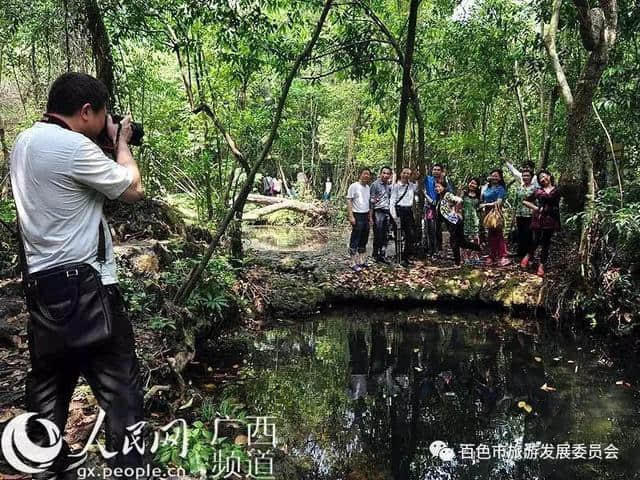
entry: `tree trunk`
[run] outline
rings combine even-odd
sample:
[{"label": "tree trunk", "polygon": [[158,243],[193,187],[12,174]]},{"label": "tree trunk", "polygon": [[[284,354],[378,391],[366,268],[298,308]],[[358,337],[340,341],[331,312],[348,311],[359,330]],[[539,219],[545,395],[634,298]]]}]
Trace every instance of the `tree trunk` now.
[{"label": "tree trunk", "polygon": [[546,169],[548,167],[553,136],[553,131],[556,105],[560,95],[560,88],[556,85],[552,90],[547,108],[544,127],[543,141],[538,164],[538,170]]},{"label": "tree trunk", "polygon": [[[291,196],[291,191],[286,176],[282,167],[281,163],[278,160],[278,170],[280,173],[283,184],[284,189],[287,196]],[[267,197],[270,198],[278,198],[276,197]]]},{"label": "tree trunk", "polygon": [[418,129],[417,135],[418,149],[418,160],[417,165],[419,174],[422,179],[426,173],[427,169],[426,148],[425,127],[423,114],[417,90],[415,86],[415,83],[412,79],[411,86],[411,97],[412,107]]},{"label": "tree trunk", "polygon": [[361,127],[361,123],[363,112],[359,107],[355,114],[353,122],[349,130],[347,141],[345,160],[345,166],[341,176],[339,176],[340,182],[336,185],[334,180],[335,190],[335,196],[338,198],[343,198],[347,191],[349,185],[353,179],[357,169],[356,162],[356,147],[359,134]]},{"label": "tree trunk", "polygon": [[584,208],[591,208],[595,191],[593,179],[593,166],[589,146],[590,139],[589,128],[592,101],[602,75],[609,61],[610,52],[615,45],[618,19],[618,9],[617,0],[602,0],[599,7],[589,8],[585,0],[572,0],[579,13],[580,31],[583,45],[589,54],[573,94],[557,54],[556,41],[560,13],[563,0],[553,0],[551,22],[542,26],[542,37],[556,75],[557,82],[568,109],[566,137],[566,151],[568,168],[562,180],[569,195],[564,196],[570,212],[576,212]]},{"label": "tree trunk", "polygon": [[64,22],[65,44],[66,70],[67,73],[71,71],[71,55],[70,51],[69,28],[69,4],[68,0],[63,0],[64,12]]},{"label": "tree trunk", "polygon": [[416,33],[418,12],[420,0],[411,0],[409,10],[407,37],[403,66],[402,91],[399,112],[396,154],[396,162],[395,160],[396,171],[400,171],[403,165],[404,159],[404,145],[406,125],[407,121],[408,105],[411,95],[411,87],[412,81],[411,72],[415,47],[415,39]]},{"label": "tree trunk", "polygon": [[519,81],[518,68],[517,61],[514,66],[515,77],[514,90],[518,105],[525,144],[527,159],[530,163],[532,159],[531,154],[531,143],[527,118],[523,100],[520,90]]},{"label": "tree trunk", "polygon": [[590,204],[593,199],[593,190],[589,176],[589,172],[593,173],[591,153],[589,146],[591,140],[590,129],[592,102],[601,77],[606,67],[608,59],[592,51],[579,80],[573,105],[568,114],[566,145],[569,169],[567,181],[579,187],[580,194],[573,204],[568,205],[571,210],[577,211],[583,208],[585,204]]},{"label": "tree trunk", "polygon": [[115,94],[114,65],[109,38],[100,9],[96,0],[84,0],[84,6],[87,19],[87,27],[91,34],[92,40],[92,52],[96,68],[96,75],[106,86],[108,90],[110,98],[109,99],[111,107],[115,106]]},{"label": "tree trunk", "polygon": [[482,139],[483,137],[482,144],[482,164],[484,167],[485,159],[486,161],[487,145],[488,121],[488,114],[489,104],[484,103],[483,107],[482,124]]},{"label": "tree trunk", "polygon": [[0,199],[4,198],[8,192],[9,184],[8,178],[9,164],[9,151],[8,146],[6,141],[4,121],[0,116],[0,147],[2,151],[3,159],[2,165],[0,169]]},{"label": "tree trunk", "polygon": [[242,212],[236,212],[236,216],[229,226],[230,249],[231,259],[231,263],[233,267],[238,268],[242,266],[242,262],[244,255],[242,240]]},{"label": "tree trunk", "polygon": [[248,197],[247,202],[262,204],[266,206],[245,213],[243,217],[245,221],[257,221],[265,216],[280,210],[286,209],[291,210],[315,217],[321,217],[326,215],[326,209],[318,205],[289,199],[251,194]]}]

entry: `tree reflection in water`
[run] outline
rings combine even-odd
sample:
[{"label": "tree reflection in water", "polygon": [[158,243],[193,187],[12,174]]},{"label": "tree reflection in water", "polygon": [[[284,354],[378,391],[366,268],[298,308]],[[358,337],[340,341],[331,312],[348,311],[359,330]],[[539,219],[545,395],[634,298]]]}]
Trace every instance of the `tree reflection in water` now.
[{"label": "tree reflection in water", "polygon": [[[639,444],[640,430],[634,416],[640,406],[638,394],[615,385],[619,377],[632,381],[639,378],[636,363],[620,361],[611,369],[597,363],[603,351],[602,341],[584,336],[566,336],[551,327],[525,333],[510,327],[508,321],[491,313],[459,316],[411,311],[392,314],[373,312],[337,313],[321,319],[266,332],[250,355],[246,374],[252,379],[241,388],[249,408],[262,414],[272,414],[281,418],[280,435],[289,448],[289,461],[298,479],[382,479],[501,478],[505,479],[632,478],[640,469],[636,448]],[[460,457],[460,444],[518,445],[520,455],[528,442],[602,444],[603,448],[612,443],[620,449],[618,460],[517,460],[492,458],[474,463]],[[446,462],[431,453],[428,447],[439,439],[455,450],[455,459]],[[558,391],[540,389],[545,383]]]}]

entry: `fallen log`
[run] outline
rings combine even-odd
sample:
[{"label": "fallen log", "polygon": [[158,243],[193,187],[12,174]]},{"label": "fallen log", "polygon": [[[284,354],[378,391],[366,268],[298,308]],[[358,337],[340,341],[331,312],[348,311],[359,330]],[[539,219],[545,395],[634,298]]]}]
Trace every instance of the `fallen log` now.
[{"label": "fallen log", "polygon": [[280,210],[287,209],[299,212],[314,217],[321,217],[327,215],[327,210],[323,207],[313,203],[303,202],[291,199],[279,197],[272,197],[254,194],[248,196],[247,201],[253,203],[261,204],[266,206],[244,213],[243,220],[250,221],[255,221],[260,219],[265,216]]},{"label": "fallen log", "polygon": [[269,196],[257,194],[249,194],[247,198],[247,203],[254,203],[264,205],[268,205],[280,203],[289,199],[283,197]]}]

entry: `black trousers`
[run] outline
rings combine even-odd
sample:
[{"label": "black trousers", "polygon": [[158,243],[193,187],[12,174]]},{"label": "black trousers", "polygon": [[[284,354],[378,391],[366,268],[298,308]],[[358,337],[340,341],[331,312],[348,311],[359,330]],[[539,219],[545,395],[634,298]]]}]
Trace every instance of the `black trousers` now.
[{"label": "black trousers", "polygon": [[[27,377],[26,392],[27,412],[36,412],[55,423],[62,433],[67,421],[70,400],[80,375],[86,379],[100,406],[106,412],[105,425],[106,450],[120,453],[108,460],[109,467],[138,467],[143,465],[142,457],[135,447],[126,457],[122,452],[127,428],[143,420],[143,389],[135,349],[132,325],[128,317],[121,292],[117,285],[109,285],[105,287],[114,312],[112,328],[112,337],[106,342],[97,347],[71,351],[66,354],[52,358],[34,359],[31,330],[29,336],[29,343],[31,358],[31,370]],[[35,434],[34,441],[39,440]]]},{"label": "black trousers", "polygon": [[404,239],[404,243],[402,255],[402,261],[408,261],[409,257],[414,253],[415,237],[416,239],[415,230],[415,224],[412,207],[404,207],[400,206],[396,208],[396,212],[400,221],[400,226]]},{"label": "black trousers", "polygon": [[349,254],[354,255],[357,253],[366,253],[366,246],[368,242],[370,226],[369,223],[369,213],[353,213],[356,223],[352,227],[349,246]]},{"label": "black trousers", "polygon": [[538,247],[541,247],[540,263],[546,265],[548,259],[551,243],[552,238],[554,233],[554,229],[537,229],[533,231],[533,240],[529,252],[530,258],[533,258]]},{"label": "black trousers", "polygon": [[[424,236],[425,234],[424,244],[427,255],[434,255],[439,250],[437,236],[438,223],[437,218],[438,214],[435,206],[428,205],[425,210],[425,229]],[[440,243],[442,240],[440,235],[440,237]]]},{"label": "black trousers", "polygon": [[463,248],[478,251],[480,250],[479,245],[466,239],[464,235],[464,225],[462,220],[460,220],[455,224],[440,216],[442,222],[446,227],[449,233],[450,239],[450,245],[452,249],[454,257],[454,261],[456,265],[460,265],[461,261],[461,256],[460,249]]},{"label": "black trousers", "polygon": [[373,252],[374,258],[380,258],[386,256],[386,249],[387,245],[390,220],[390,215],[389,210],[383,209],[374,209],[374,229]]},{"label": "black trousers", "polygon": [[518,248],[517,250],[518,258],[522,258],[529,253],[533,240],[533,233],[531,229],[531,217],[516,217],[517,236]]},{"label": "black trousers", "polygon": [[437,215],[436,218],[436,230],[435,228],[436,236],[436,249],[437,253],[442,251],[443,241],[443,219],[441,215]]}]

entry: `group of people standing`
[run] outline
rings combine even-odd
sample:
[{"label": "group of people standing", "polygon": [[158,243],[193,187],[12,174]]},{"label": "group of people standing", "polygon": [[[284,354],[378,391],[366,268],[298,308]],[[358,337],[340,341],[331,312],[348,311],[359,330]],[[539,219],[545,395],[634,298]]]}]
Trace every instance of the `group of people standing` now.
[{"label": "group of people standing", "polygon": [[262,180],[262,186],[263,194],[267,196],[274,196],[278,197],[283,195],[283,181],[278,177],[273,177],[269,175],[265,175]]},{"label": "group of people standing", "polygon": [[[352,229],[349,246],[353,270],[358,272],[369,266],[366,260],[366,250],[371,225],[373,228],[373,258],[376,262],[389,263],[386,254],[390,231],[394,232],[394,237],[403,239],[400,255],[401,264],[407,266],[421,241],[427,256],[437,257],[442,255],[443,231],[447,230],[455,264],[460,265],[463,259],[468,263],[504,266],[510,264],[505,236],[505,218],[503,210],[509,191],[500,168],[492,170],[483,185],[478,178],[469,179],[465,188],[457,193],[447,176],[445,168],[439,164],[434,164],[430,175],[426,176],[422,186],[425,206],[422,215],[421,232],[416,227],[414,209],[418,202],[420,186],[412,169],[405,166],[398,174],[395,183],[393,170],[388,165],[381,168],[377,178],[372,182],[372,172],[367,167],[361,170],[358,181],[350,185],[347,195],[347,210]],[[508,167],[515,179],[510,202],[514,211],[510,239],[518,244],[517,255],[521,267],[526,270],[532,265],[537,249],[542,248],[536,274],[544,277],[553,233],[560,229],[559,194],[552,176],[546,169],[534,175],[533,164],[526,164],[519,170],[508,162]],[[487,251],[486,259],[480,259],[484,247]]]}]

